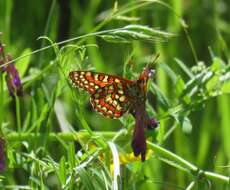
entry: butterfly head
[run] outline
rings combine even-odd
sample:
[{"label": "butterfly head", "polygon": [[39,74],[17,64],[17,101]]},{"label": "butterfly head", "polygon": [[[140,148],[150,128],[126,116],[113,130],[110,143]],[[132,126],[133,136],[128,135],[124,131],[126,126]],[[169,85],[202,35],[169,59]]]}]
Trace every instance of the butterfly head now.
[{"label": "butterfly head", "polygon": [[147,88],[147,83],[149,78],[153,76],[155,72],[155,70],[148,68],[150,67],[145,67],[141,74],[140,75],[138,80],[137,80],[141,87],[142,91],[146,92]]},{"label": "butterfly head", "polygon": [[145,67],[139,77],[139,80],[146,80],[146,81],[155,74],[155,70],[148,67],[148,66],[146,67]]},{"label": "butterfly head", "polygon": [[140,75],[138,80],[142,87],[141,87],[145,93],[146,91],[148,79],[154,75],[155,74],[155,70],[154,70],[149,66],[152,64],[156,62],[156,61],[159,57],[159,53],[158,52],[146,66],[143,70],[141,74]]}]

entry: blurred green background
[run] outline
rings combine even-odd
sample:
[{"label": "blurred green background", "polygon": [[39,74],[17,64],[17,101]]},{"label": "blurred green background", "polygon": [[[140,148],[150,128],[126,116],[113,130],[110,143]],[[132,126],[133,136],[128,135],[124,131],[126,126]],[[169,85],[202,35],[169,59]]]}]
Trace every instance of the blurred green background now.
[{"label": "blurred green background", "polygon": [[[59,132],[74,132],[84,129],[89,132],[93,131],[118,133],[122,129],[127,129],[128,136],[121,137],[121,141],[117,143],[119,154],[131,153],[130,143],[134,119],[130,116],[125,116],[120,120],[113,120],[105,118],[93,111],[89,103],[89,97],[85,92],[76,90],[69,85],[67,75],[70,70],[87,69],[123,76],[133,80],[141,71],[151,55],[159,51],[160,57],[156,66],[156,75],[150,83],[155,82],[162,96],[156,93],[157,89],[150,84],[149,102],[147,107],[149,113],[160,120],[160,126],[155,132],[151,132],[151,141],[162,146],[195,165],[201,169],[229,176],[230,142],[230,105],[230,94],[214,95],[205,92],[202,96],[208,98],[191,108],[188,106],[200,98],[191,96],[190,102],[184,112],[162,116],[170,110],[183,103],[177,89],[191,79],[185,71],[184,66],[191,72],[192,67],[197,66],[199,70],[206,69],[215,63],[229,67],[230,15],[230,0],[166,0],[167,6],[160,1],[146,1],[72,0],[52,0],[29,1],[0,0],[0,30],[3,34],[0,39],[6,46],[6,51],[15,58],[51,44],[44,38],[37,40],[39,36],[46,36],[54,42],[58,42],[93,32],[118,28],[131,24],[140,24],[175,34],[176,36],[164,42],[158,41],[154,43],[137,41],[128,43],[111,43],[95,36],[71,42],[73,46],[62,45],[64,51],[51,48],[31,55],[16,62],[23,83],[24,91],[24,97],[13,99],[4,89],[1,110],[2,126],[7,142],[7,169],[1,173],[0,180],[2,188],[54,189],[112,189],[113,170],[109,169],[113,162],[109,150],[104,148],[102,144],[91,145],[95,138],[75,137],[75,142],[66,136],[54,136]],[[121,166],[121,171],[118,183],[120,189],[154,189],[158,190],[183,189],[189,189],[190,182],[195,181],[195,185],[190,189],[229,189],[229,185],[216,181],[209,180],[199,176],[194,176],[164,162],[153,154],[143,163],[138,159],[128,158]],[[182,115],[189,124],[184,124],[177,120]],[[101,149],[105,150],[105,155],[93,154]],[[114,11],[121,11],[117,17],[110,13]],[[159,98],[165,99],[165,106]],[[85,170],[76,169],[79,165]],[[107,141],[113,138],[108,135]],[[222,72],[220,66],[216,69]],[[224,73],[229,74],[229,68]],[[91,43],[90,47],[83,46]],[[19,135],[28,135],[24,138]],[[168,133],[167,139],[163,137]],[[131,67],[128,63],[132,60]],[[92,156],[94,161],[89,160]]]}]

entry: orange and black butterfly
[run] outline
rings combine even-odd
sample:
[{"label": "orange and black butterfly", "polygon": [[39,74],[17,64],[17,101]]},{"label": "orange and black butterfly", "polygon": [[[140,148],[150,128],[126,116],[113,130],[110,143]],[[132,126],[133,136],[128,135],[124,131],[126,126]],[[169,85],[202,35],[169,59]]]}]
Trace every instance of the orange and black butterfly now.
[{"label": "orange and black butterfly", "polygon": [[145,106],[146,97],[147,91],[147,85],[148,79],[152,76],[154,72],[147,65],[144,69],[137,80],[130,80],[117,76],[102,73],[87,71],[73,71],[68,74],[73,83],[75,87],[81,88],[87,91],[91,95],[90,102],[93,108],[98,112],[107,117],[114,119],[120,118],[124,113],[128,112],[132,114],[136,119],[136,123],[132,145],[134,152],[135,156],[141,154],[143,162],[145,160],[146,142],[144,134],[144,128],[153,128],[157,126],[158,122],[154,119],[150,119],[146,111]]}]

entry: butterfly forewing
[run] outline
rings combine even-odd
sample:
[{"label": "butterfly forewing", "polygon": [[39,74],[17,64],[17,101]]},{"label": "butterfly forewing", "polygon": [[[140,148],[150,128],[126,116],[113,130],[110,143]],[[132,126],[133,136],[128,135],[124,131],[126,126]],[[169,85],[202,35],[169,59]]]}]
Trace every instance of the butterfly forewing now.
[{"label": "butterfly forewing", "polygon": [[70,80],[71,79],[75,86],[82,88],[87,91],[91,94],[94,94],[97,90],[113,83],[117,81],[124,81],[127,83],[132,83],[132,81],[124,79],[123,78],[111,75],[100,73],[88,71],[73,71],[69,73]]},{"label": "butterfly forewing", "polygon": [[127,87],[128,85],[132,85],[134,82],[123,78],[111,75],[106,75],[106,74],[87,71],[73,71],[69,73],[70,80],[71,79],[75,86],[82,88],[87,91],[91,94],[90,101],[94,109],[105,116],[111,118],[119,118],[128,110],[130,103],[128,96]]}]

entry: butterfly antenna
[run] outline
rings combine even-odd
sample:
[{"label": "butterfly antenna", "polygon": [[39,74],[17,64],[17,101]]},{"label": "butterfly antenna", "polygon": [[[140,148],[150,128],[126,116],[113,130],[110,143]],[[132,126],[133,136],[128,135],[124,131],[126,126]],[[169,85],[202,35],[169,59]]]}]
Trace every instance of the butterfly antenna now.
[{"label": "butterfly antenna", "polygon": [[161,53],[156,53],[156,54],[151,56],[149,63],[148,62],[147,67],[149,67],[149,65],[155,63],[158,58],[159,58],[160,54]]}]

